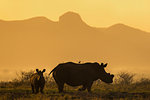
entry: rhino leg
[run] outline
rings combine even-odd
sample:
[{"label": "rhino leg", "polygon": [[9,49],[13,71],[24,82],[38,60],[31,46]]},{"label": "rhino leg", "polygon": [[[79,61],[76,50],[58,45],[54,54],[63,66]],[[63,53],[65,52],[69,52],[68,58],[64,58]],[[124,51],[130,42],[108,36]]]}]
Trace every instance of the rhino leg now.
[{"label": "rhino leg", "polygon": [[59,93],[63,92],[64,84],[65,83],[59,83],[58,86]]},{"label": "rhino leg", "polygon": [[43,93],[44,86],[41,86],[40,88],[40,92]]},{"label": "rhino leg", "polygon": [[58,87],[59,93],[63,92],[64,84],[64,82],[61,82],[57,80],[54,78],[56,82]]},{"label": "rhino leg", "polygon": [[36,92],[37,94],[39,91],[39,86],[37,85],[35,86]]},{"label": "rhino leg", "polygon": [[31,84],[32,92],[32,93],[36,92],[34,90],[34,85]]},{"label": "rhino leg", "polygon": [[88,93],[89,92],[91,92],[91,89],[93,82],[89,82],[87,86]]},{"label": "rhino leg", "polygon": [[86,89],[86,85],[83,85],[83,87],[78,89],[80,91],[84,91]]},{"label": "rhino leg", "polygon": [[60,79],[54,75],[54,74],[53,72],[53,76],[55,80],[55,82],[56,82],[58,87],[59,93],[63,92],[64,84],[64,82]]}]

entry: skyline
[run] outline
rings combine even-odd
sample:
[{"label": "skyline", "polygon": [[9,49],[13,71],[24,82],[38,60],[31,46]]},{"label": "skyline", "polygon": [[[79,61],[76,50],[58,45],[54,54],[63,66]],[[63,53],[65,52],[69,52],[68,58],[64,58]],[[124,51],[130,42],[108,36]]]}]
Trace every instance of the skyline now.
[{"label": "skyline", "polygon": [[[149,68],[150,62],[149,60],[150,56],[149,52],[150,48],[149,46],[150,42],[150,34],[144,31],[122,24],[118,24],[111,26],[107,28],[97,28],[88,26],[81,18],[77,13],[69,12],[61,16],[59,22],[53,22],[49,20],[44,17],[33,18],[28,20],[12,21],[0,21],[0,25],[1,29],[0,31],[1,35],[0,43],[1,43],[0,57],[1,61],[0,65],[1,72],[0,70],[1,75],[0,80],[7,80],[12,79],[17,71],[22,70],[29,70],[39,68],[46,68],[49,72],[53,68],[60,63],[72,61],[73,62],[77,62],[81,61],[81,63],[90,62],[103,62],[109,64],[108,70],[113,73],[116,73],[120,71],[128,71],[146,75],[148,78],[149,74]],[[5,76],[2,75],[7,72],[8,74]]]},{"label": "skyline", "polygon": [[121,23],[134,27],[138,28],[145,31],[150,32],[150,23],[149,19],[150,15],[150,6],[147,4],[150,4],[150,1],[146,0],[131,0],[133,1],[128,0],[124,1],[120,0],[113,1],[113,0],[106,1],[104,0],[98,1],[100,0],[89,1],[91,0],[84,0],[68,1],[70,0],[62,1],[57,1],[59,0],[51,1],[47,0],[43,1],[39,0],[32,0],[28,1],[24,0],[19,1],[17,0],[9,1],[11,0],[0,0],[0,19],[5,20],[21,20],[39,16],[43,16],[53,21],[58,21],[59,17],[60,16],[65,13],[69,11],[75,12],[79,14],[82,18],[84,22],[85,22],[89,25],[95,27],[107,27],[117,23]]}]

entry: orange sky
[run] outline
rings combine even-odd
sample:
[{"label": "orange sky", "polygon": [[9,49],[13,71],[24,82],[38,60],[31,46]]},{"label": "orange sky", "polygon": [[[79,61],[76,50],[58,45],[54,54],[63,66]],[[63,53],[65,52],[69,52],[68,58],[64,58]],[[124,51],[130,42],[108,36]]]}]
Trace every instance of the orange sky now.
[{"label": "orange sky", "polygon": [[150,19],[149,21],[150,15],[150,0],[0,0],[0,19],[9,20],[24,19],[37,16],[45,16],[52,20],[57,21],[59,17],[59,16],[68,11],[73,11],[79,13],[82,17],[85,22],[92,26],[101,27],[109,26],[116,23],[122,23],[135,27],[139,28],[143,30],[148,31],[150,32]]}]

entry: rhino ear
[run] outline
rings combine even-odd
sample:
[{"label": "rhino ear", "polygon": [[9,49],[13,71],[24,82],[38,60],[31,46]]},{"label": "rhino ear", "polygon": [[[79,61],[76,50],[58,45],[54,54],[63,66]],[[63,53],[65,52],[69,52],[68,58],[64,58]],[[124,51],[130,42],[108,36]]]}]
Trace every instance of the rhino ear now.
[{"label": "rhino ear", "polygon": [[105,65],[102,66],[105,67],[107,66],[107,62]]},{"label": "rhino ear", "polygon": [[47,70],[45,69],[44,68],[42,72],[45,72]]},{"label": "rhino ear", "polygon": [[101,63],[101,67],[102,66],[105,64]]},{"label": "rhino ear", "polygon": [[39,71],[39,69],[36,69],[37,74]]}]

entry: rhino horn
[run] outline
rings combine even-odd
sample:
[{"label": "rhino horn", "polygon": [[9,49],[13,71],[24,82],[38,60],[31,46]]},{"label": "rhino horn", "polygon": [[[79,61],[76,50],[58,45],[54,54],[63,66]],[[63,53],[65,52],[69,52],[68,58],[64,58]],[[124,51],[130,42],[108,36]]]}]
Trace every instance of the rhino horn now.
[{"label": "rhino horn", "polygon": [[107,62],[105,65],[102,66],[105,67],[107,66]]},{"label": "rhino horn", "polygon": [[112,76],[111,74],[112,78],[114,77],[113,73]]}]

